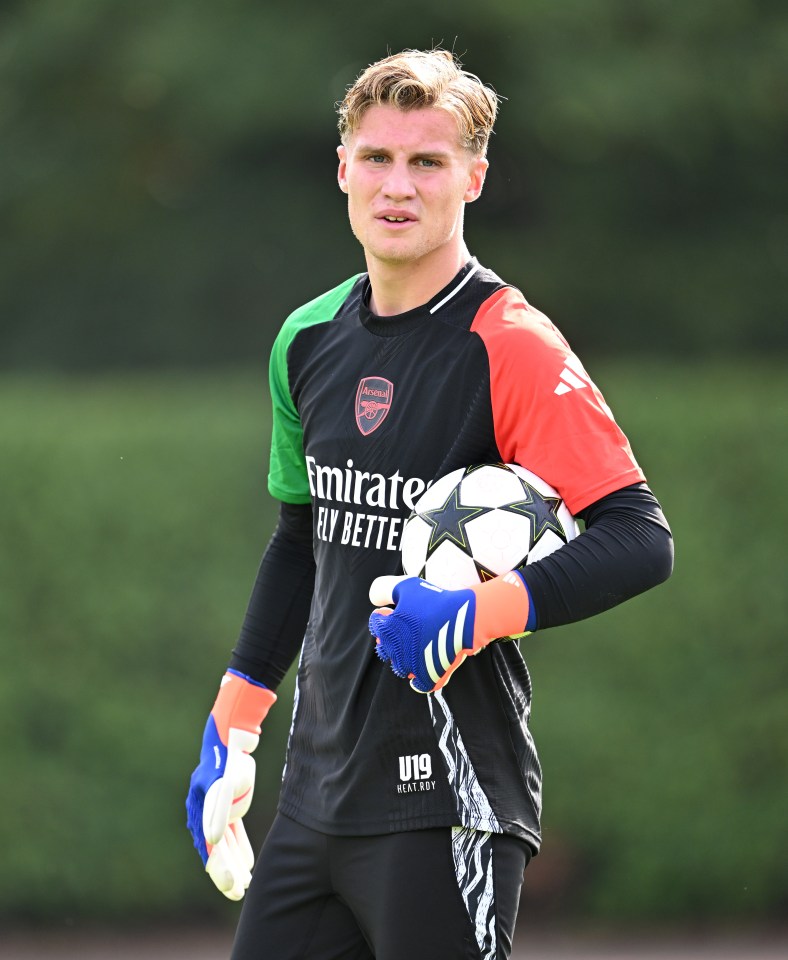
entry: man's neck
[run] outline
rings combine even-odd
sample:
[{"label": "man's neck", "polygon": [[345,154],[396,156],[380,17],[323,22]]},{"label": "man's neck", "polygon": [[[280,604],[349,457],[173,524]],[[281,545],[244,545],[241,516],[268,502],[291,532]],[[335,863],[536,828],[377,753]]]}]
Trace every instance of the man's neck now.
[{"label": "man's neck", "polygon": [[450,256],[443,256],[438,264],[429,256],[422,260],[403,263],[384,262],[368,257],[367,264],[371,287],[370,308],[373,313],[382,317],[399,315],[427,303],[448,284],[470,258],[468,248],[464,245]]}]

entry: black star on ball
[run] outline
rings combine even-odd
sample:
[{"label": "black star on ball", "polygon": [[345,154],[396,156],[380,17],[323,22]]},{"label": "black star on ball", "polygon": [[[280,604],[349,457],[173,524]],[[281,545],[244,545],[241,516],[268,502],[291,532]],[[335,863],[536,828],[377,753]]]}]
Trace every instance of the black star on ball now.
[{"label": "black star on ball", "polygon": [[466,507],[459,503],[459,489],[455,487],[442,507],[426,511],[422,515],[423,519],[432,526],[428,552],[429,556],[445,540],[451,541],[465,551],[470,553],[466,535],[465,526],[470,520],[484,512],[486,508],[480,507]]},{"label": "black star on ball", "polygon": [[530,520],[532,533],[530,548],[531,550],[548,531],[552,531],[566,544],[567,537],[557,515],[562,502],[560,498],[542,496],[537,489],[521,478],[521,482],[526,496],[523,500],[509,503],[501,507],[502,510],[525,516]]}]

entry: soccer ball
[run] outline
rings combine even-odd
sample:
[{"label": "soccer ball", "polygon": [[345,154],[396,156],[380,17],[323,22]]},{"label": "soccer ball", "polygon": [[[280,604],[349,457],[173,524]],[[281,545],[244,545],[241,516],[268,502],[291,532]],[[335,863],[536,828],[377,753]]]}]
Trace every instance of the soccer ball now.
[{"label": "soccer ball", "polygon": [[445,589],[458,589],[474,585],[546,556],[575,537],[578,532],[577,524],[557,492],[547,483],[519,465],[497,463],[470,466],[453,471],[434,482],[418,500],[403,529],[401,551],[404,573],[409,576],[417,576]]}]

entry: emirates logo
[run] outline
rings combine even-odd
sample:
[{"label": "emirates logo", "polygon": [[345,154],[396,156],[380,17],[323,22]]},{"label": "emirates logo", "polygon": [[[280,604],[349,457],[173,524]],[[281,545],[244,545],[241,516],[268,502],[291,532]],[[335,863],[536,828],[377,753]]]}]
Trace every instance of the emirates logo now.
[{"label": "emirates logo", "polygon": [[393,384],[385,378],[373,376],[363,378],[358,385],[355,404],[355,414],[357,426],[363,435],[369,435],[379,427],[385,419],[390,409],[393,395]]}]

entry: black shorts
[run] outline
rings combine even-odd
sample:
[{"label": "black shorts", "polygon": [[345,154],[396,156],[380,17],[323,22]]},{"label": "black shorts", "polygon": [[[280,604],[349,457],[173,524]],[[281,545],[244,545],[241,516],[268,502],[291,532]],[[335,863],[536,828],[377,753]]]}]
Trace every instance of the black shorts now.
[{"label": "black shorts", "polygon": [[364,837],[329,836],[307,828],[278,814],[259,856],[242,908],[231,960],[475,960],[504,960],[509,957],[524,871],[531,856],[530,846],[515,837],[456,828],[439,828]]}]

